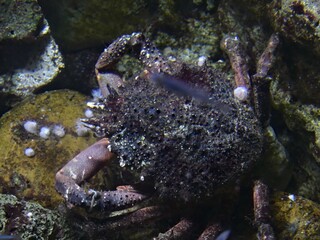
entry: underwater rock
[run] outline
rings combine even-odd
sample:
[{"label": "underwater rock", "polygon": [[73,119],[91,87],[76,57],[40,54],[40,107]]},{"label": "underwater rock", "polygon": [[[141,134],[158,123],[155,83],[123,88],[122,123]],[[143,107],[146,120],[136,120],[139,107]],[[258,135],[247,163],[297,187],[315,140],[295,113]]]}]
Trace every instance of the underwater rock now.
[{"label": "underwater rock", "polygon": [[21,41],[19,40],[27,41],[31,41],[35,39],[39,35],[39,31],[46,25],[41,9],[36,0],[22,0],[18,1],[6,0],[1,0],[0,2],[1,6],[0,11],[1,18],[0,25],[0,44],[6,41]]},{"label": "underwater rock", "polygon": [[270,125],[264,133],[264,148],[261,161],[257,165],[255,173],[267,183],[269,187],[279,189],[277,190],[282,190],[286,188],[292,176],[293,164],[289,159],[287,152],[283,145],[279,141],[272,127]]},{"label": "underwater rock", "polygon": [[[64,64],[62,60],[62,56],[53,38],[49,36],[47,36],[38,41],[28,44],[5,46],[5,51],[8,55],[11,54],[9,62],[5,63],[6,71],[0,74],[0,78],[1,94],[12,94],[16,96],[25,97],[41,87],[53,81],[64,67]],[[8,60],[5,55],[0,61],[2,63]],[[18,66],[20,62],[21,66]]]},{"label": "underwater rock", "polygon": [[[46,207],[52,207],[63,201],[61,196],[57,194],[54,185],[55,173],[69,160],[83,149],[95,142],[94,138],[91,133],[84,137],[78,137],[76,133],[76,125],[77,119],[84,116],[86,97],[76,92],[64,90],[49,92],[28,98],[10,111],[3,115],[0,121],[0,134],[1,138],[0,153],[0,191],[3,193],[9,193],[26,200],[32,199]],[[58,126],[59,134],[54,130]],[[61,132],[63,127],[64,136]],[[45,132],[43,128],[49,129]],[[34,153],[30,155],[32,149]]]},{"label": "underwater rock", "polygon": [[272,9],[270,12],[272,24],[274,25],[275,30],[281,33],[288,40],[306,47],[306,48],[311,49],[319,55],[320,53],[320,28],[319,24],[320,18],[320,2],[317,0],[283,0],[279,1],[273,1],[272,5]]},{"label": "underwater rock", "polygon": [[51,36],[49,26],[44,18],[40,7],[35,0],[29,1],[9,1],[3,0],[1,3],[0,15],[1,13],[0,30],[0,63],[1,67],[0,74],[0,107],[0,113],[10,108],[13,103],[18,101],[38,90],[42,87],[53,81],[64,67],[62,56],[55,41]]},{"label": "underwater rock", "polygon": [[320,109],[316,106],[312,104],[302,104],[291,95],[290,89],[286,88],[286,82],[283,82],[276,78],[271,85],[271,91],[274,108],[282,114],[282,118],[288,129],[287,131],[283,131],[278,135],[283,135],[287,140],[283,143],[289,153],[291,159],[294,163],[294,168],[293,177],[291,184],[290,191],[311,199],[314,200],[320,201],[320,169],[319,165],[320,161]]},{"label": "underwater rock", "polygon": [[60,239],[58,240],[67,239],[76,239],[75,234],[69,226],[65,218],[56,212],[42,207],[42,206],[36,203],[23,201],[19,201],[16,197],[12,195],[0,194],[0,234],[10,235],[19,239]]},{"label": "underwater rock", "polygon": [[267,41],[273,32],[269,25],[269,21],[267,15],[267,6],[270,1],[266,0],[228,0],[226,1],[221,1],[218,7],[217,11],[217,15],[219,20],[216,24],[220,24],[220,30],[224,34],[231,33],[239,37],[246,52],[251,59],[246,60],[253,66],[264,49]]},{"label": "underwater rock", "polygon": [[92,1],[65,1],[59,2],[54,0],[48,1],[38,1],[42,7],[51,27],[53,34],[59,45],[64,51],[69,51],[78,50],[91,47],[99,46],[125,33],[129,33],[145,27],[151,20],[151,11],[145,0],[133,1],[134,0],[111,1],[96,0]]},{"label": "underwater rock", "polygon": [[286,193],[278,192],[273,195],[271,202],[271,214],[273,217],[273,226],[277,234],[277,239],[290,239],[294,240],[305,239],[320,239],[320,224],[319,220],[320,216],[320,206],[316,203],[303,197]]}]

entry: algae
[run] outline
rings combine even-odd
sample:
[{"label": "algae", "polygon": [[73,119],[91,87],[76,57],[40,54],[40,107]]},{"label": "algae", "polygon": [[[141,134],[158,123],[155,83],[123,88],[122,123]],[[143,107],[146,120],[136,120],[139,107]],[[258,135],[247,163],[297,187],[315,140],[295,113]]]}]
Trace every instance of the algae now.
[{"label": "algae", "polygon": [[312,48],[319,56],[320,52],[320,28],[319,24],[320,18],[320,5],[319,1],[315,0],[305,0],[301,1],[289,0],[284,0],[280,1],[273,1],[272,6],[272,10],[270,11],[271,19],[273,25],[276,31],[280,32],[285,38],[294,43],[298,43],[303,46],[307,48]]},{"label": "algae", "polygon": [[19,201],[16,197],[12,195],[0,194],[0,233],[13,236],[14,238],[43,240],[46,239],[75,239],[75,233],[71,229],[65,217],[59,214],[58,212],[44,208],[40,205],[36,203],[23,201]]},{"label": "algae", "polygon": [[41,9],[36,0],[21,0],[17,1],[7,0],[0,0],[0,14],[1,18],[0,23],[0,43],[7,41],[18,41],[22,40],[24,41],[28,41],[37,37],[45,24],[43,16]]},{"label": "algae", "polygon": [[[61,90],[41,94],[27,99],[10,111],[3,115],[0,121],[0,133],[2,141],[0,147],[0,172],[1,192],[14,194],[18,197],[27,200],[31,199],[40,203],[47,207],[57,206],[58,203],[62,202],[62,198],[55,190],[54,185],[55,173],[70,159],[95,141],[92,135],[85,137],[78,137],[75,131],[75,126],[77,119],[83,116],[86,97],[76,92],[65,90]],[[33,120],[37,122],[39,127],[44,126],[51,128],[57,124],[62,125],[66,131],[66,135],[62,138],[51,135],[48,139],[44,139],[36,134],[29,133],[23,128],[24,121]],[[35,157],[27,157],[24,153],[25,149],[30,147],[34,149],[35,153]]]},{"label": "algae", "polygon": [[294,240],[305,239],[315,240],[320,238],[320,224],[319,220],[320,214],[320,205],[300,196],[295,195],[281,192],[277,192],[272,196],[271,212],[274,221],[273,224],[274,227],[277,232],[277,239],[290,239]]}]

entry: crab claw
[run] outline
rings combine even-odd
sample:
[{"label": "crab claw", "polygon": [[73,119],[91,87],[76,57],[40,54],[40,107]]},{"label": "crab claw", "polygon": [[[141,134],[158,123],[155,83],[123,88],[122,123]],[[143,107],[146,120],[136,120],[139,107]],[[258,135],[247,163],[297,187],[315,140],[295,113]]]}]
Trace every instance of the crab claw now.
[{"label": "crab claw", "polygon": [[96,74],[99,85],[99,87],[101,91],[102,96],[106,98],[108,96],[114,94],[118,94],[119,89],[122,85],[123,87],[123,82],[121,78],[117,74],[111,73],[100,73],[97,71],[96,70]]},{"label": "crab claw", "polygon": [[136,203],[141,201],[146,198],[146,196],[129,189],[125,190],[105,191],[95,191],[91,189],[87,191],[80,187],[81,183],[95,175],[99,170],[110,162],[114,158],[114,154],[110,150],[109,142],[107,138],[103,138],[80,153],[76,156],[57,172],[55,186],[57,191],[64,196],[67,201],[75,205],[83,207],[88,207],[91,209],[101,209],[111,211],[125,208],[131,206]]}]

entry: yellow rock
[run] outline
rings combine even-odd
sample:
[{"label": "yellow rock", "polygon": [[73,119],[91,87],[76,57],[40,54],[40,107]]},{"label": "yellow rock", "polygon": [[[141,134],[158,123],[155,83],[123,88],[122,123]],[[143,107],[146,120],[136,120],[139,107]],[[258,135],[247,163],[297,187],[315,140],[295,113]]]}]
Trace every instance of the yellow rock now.
[{"label": "yellow rock", "polygon": [[[63,201],[62,197],[56,193],[54,186],[54,177],[56,172],[69,160],[83,149],[96,141],[91,133],[85,137],[78,137],[75,131],[75,124],[77,119],[83,117],[84,115],[86,97],[77,92],[66,90],[48,92],[32,97],[26,100],[1,117],[0,122],[0,191],[3,193],[10,193],[15,195],[19,198],[36,201],[47,207],[52,207]],[[60,138],[52,134],[46,139],[41,138],[38,134],[34,134],[27,132],[22,125],[29,120],[33,120],[37,122],[38,128],[45,126],[51,128],[58,123],[64,127],[66,133],[64,137]],[[24,152],[26,148],[33,148],[36,154],[32,157],[26,156]]]}]

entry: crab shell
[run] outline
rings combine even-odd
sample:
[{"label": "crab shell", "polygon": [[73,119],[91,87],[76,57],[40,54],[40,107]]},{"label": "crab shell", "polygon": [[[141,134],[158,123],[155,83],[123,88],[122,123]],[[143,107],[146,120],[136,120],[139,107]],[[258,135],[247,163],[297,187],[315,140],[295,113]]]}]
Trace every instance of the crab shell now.
[{"label": "crab shell", "polygon": [[190,88],[190,92],[201,92],[210,94],[208,100],[196,98],[191,95],[177,92],[155,83],[150,76],[142,75],[127,81],[105,100],[105,109],[98,114],[94,124],[99,125],[110,141],[111,151],[116,154],[122,167],[133,170],[140,175],[141,180],[152,181],[157,192],[161,198],[178,199],[184,201],[195,200],[205,197],[210,197],[218,187],[227,182],[235,179],[247,171],[260,156],[262,149],[262,135],[261,125],[250,105],[236,100],[233,95],[234,87],[224,74],[219,71],[205,67],[192,66],[174,61],[171,76]]}]

